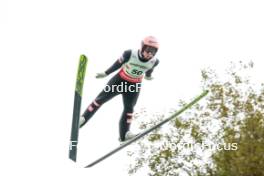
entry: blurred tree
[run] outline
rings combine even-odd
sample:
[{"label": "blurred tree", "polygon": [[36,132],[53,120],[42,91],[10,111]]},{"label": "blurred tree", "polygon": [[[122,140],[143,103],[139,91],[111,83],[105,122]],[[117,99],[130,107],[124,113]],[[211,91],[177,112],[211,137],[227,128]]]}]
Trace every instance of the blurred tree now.
[{"label": "blurred tree", "polygon": [[[219,176],[259,176],[264,175],[264,84],[262,84],[258,87],[251,83],[247,73],[253,70],[253,62],[246,64],[240,62],[236,64],[233,63],[227,68],[225,77],[220,79],[213,70],[209,69],[201,70],[203,88],[210,90],[210,93],[207,98],[185,113],[148,136],[138,142],[137,148],[130,152],[131,160],[131,164],[129,170],[130,175],[142,174],[152,176],[202,175]],[[143,122],[140,123],[140,128],[144,129],[154,125],[168,115],[174,111],[163,114],[149,114],[144,110],[135,116],[152,116],[152,121],[147,123]],[[186,103],[181,101],[178,109]]]}]

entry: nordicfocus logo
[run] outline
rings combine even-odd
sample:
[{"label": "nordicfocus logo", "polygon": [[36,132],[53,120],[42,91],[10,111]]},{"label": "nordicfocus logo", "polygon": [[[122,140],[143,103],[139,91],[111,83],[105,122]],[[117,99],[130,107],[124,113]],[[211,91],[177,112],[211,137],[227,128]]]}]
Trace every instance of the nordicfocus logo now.
[{"label": "nordicfocus logo", "polygon": [[121,82],[121,84],[117,85],[106,85],[106,87],[104,89],[105,92],[117,92],[121,93],[128,92],[139,92],[141,88],[141,83],[131,84],[127,84],[127,82]]},{"label": "nordicfocus logo", "polygon": [[199,149],[203,151],[206,149],[208,150],[215,151],[215,150],[219,151],[224,150],[233,151],[238,149],[238,144],[236,143],[224,143],[220,144],[202,143],[201,144],[195,143],[180,143],[176,144],[170,144],[170,148],[174,150],[181,150],[186,149],[192,151],[196,150],[194,149]]}]

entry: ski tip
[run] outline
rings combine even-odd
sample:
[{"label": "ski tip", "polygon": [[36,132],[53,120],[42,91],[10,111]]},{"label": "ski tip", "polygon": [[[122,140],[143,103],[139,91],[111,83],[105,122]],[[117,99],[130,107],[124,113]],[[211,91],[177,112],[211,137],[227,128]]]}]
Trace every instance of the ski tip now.
[{"label": "ski tip", "polygon": [[209,90],[204,90],[204,92],[198,97],[200,98],[205,97],[209,92]]},{"label": "ski tip", "polygon": [[209,92],[209,90],[205,90],[204,93],[204,94],[208,94]]},{"label": "ski tip", "polygon": [[87,59],[86,55],[82,54],[81,53],[80,58],[87,60]]}]

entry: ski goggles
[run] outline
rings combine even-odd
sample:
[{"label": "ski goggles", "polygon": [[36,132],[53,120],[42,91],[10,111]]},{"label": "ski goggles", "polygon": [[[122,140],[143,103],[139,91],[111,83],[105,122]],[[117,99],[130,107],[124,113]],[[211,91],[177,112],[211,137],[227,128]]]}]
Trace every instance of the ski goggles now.
[{"label": "ski goggles", "polygon": [[144,50],[146,53],[150,53],[154,56],[156,54],[157,50],[158,49],[150,46],[146,46],[144,49]]}]

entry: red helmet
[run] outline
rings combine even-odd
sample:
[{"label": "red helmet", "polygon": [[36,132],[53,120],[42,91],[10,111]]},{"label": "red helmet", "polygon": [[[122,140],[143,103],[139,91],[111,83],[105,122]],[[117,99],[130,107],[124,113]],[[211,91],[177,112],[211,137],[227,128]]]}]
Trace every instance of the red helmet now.
[{"label": "red helmet", "polygon": [[159,44],[156,38],[152,36],[147,36],[149,37],[145,37],[142,41],[142,48],[141,48],[142,50],[144,46],[150,46],[156,48],[158,51],[159,47]]}]

